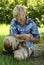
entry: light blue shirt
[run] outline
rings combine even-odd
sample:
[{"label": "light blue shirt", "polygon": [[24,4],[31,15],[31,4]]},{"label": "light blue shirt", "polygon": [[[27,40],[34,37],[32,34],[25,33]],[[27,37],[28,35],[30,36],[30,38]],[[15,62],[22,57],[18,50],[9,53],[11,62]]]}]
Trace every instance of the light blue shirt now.
[{"label": "light blue shirt", "polygon": [[[30,19],[27,18],[26,21],[27,22],[23,25],[22,25],[15,20],[17,19],[12,19],[11,23],[10,24],[10,34],[32,34],[34,36],[32,37],[39,38],[40,38],[40,36],[36,25],[35,22],[34,22]],[[31,41],[27,41],[26,39],[25,44],[33,50],[34,50],[34,47]]]}]

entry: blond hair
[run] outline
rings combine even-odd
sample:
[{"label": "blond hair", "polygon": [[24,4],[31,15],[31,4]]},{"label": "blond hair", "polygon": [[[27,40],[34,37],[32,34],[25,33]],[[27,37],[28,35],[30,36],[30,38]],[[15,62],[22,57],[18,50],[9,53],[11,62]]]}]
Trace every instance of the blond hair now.
[{"label": "blond hair", "polygon": [[19,18],[25,18],[26,14],[26,11],[25,6],[21,5],[16,5],[16,6],[13,10],[13,17],[16,18],[16,17]]}]

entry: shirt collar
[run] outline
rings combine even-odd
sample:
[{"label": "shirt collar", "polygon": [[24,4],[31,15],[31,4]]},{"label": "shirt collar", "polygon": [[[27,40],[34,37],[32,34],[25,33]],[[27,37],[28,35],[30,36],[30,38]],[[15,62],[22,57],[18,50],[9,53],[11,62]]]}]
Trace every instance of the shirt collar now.
[{"label": "shirt collar", "polygon": [[[26,21],[24,25],[27,25],[29,24],[29,21],[27,15],[26,17]],[[21,24],[16,21],[16,24],[20,24],[22,27],[23,25],[22,26]],[[16,20],[16,19],[15,18],[15,20]]]},{"label": "shirt collar", "polygon": [[24,24],[29,24],[29,21],[27,16],[26,18],[26,23]]}]

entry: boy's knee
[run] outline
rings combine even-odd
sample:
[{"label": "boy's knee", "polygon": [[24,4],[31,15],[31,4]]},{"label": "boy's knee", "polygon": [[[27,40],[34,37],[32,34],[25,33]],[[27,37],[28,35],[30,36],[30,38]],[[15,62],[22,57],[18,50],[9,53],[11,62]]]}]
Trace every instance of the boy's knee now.
[{"label": "boy's knee", "polygon": [[23,59],[19,56],[17,55],[13,57],[17,60],[21,60]]}]

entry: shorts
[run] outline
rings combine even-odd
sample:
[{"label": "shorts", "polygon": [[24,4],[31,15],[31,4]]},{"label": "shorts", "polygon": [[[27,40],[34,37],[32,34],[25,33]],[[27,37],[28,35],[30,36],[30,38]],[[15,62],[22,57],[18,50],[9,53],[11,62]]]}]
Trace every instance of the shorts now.
[{"label": "shorts", "polygon": [[[14,55],[14,59],[16,55],[17,56],[20,56],[21,59],[25,59],[32,54],[32,48],[31,50],[28,46],[28,53],[26,48],[21,46],[20,44],[19,47],[17,50],[14,50],[18,45],[19,44],[19,40],[18,42],[14,36],[8,36],[4,38],[4,42],[7,38],[9,40],[10,44],[11,46],[12,44],[12,49],[15,51],[13,51]],[[22,41],[23,40],[20,41],[21,43]]]},{"label": "shorts", "polygon": [[[32,53],[32,51],[29,47],[29,51],[27,52],[26,48],[22,47],[18,49],[19,50],[14,51],[14,57],[17,56],[18,56],[22,59],[26,59],[28,56],[29,58]],[[29,56],[28,54],[29,52]]]}]

